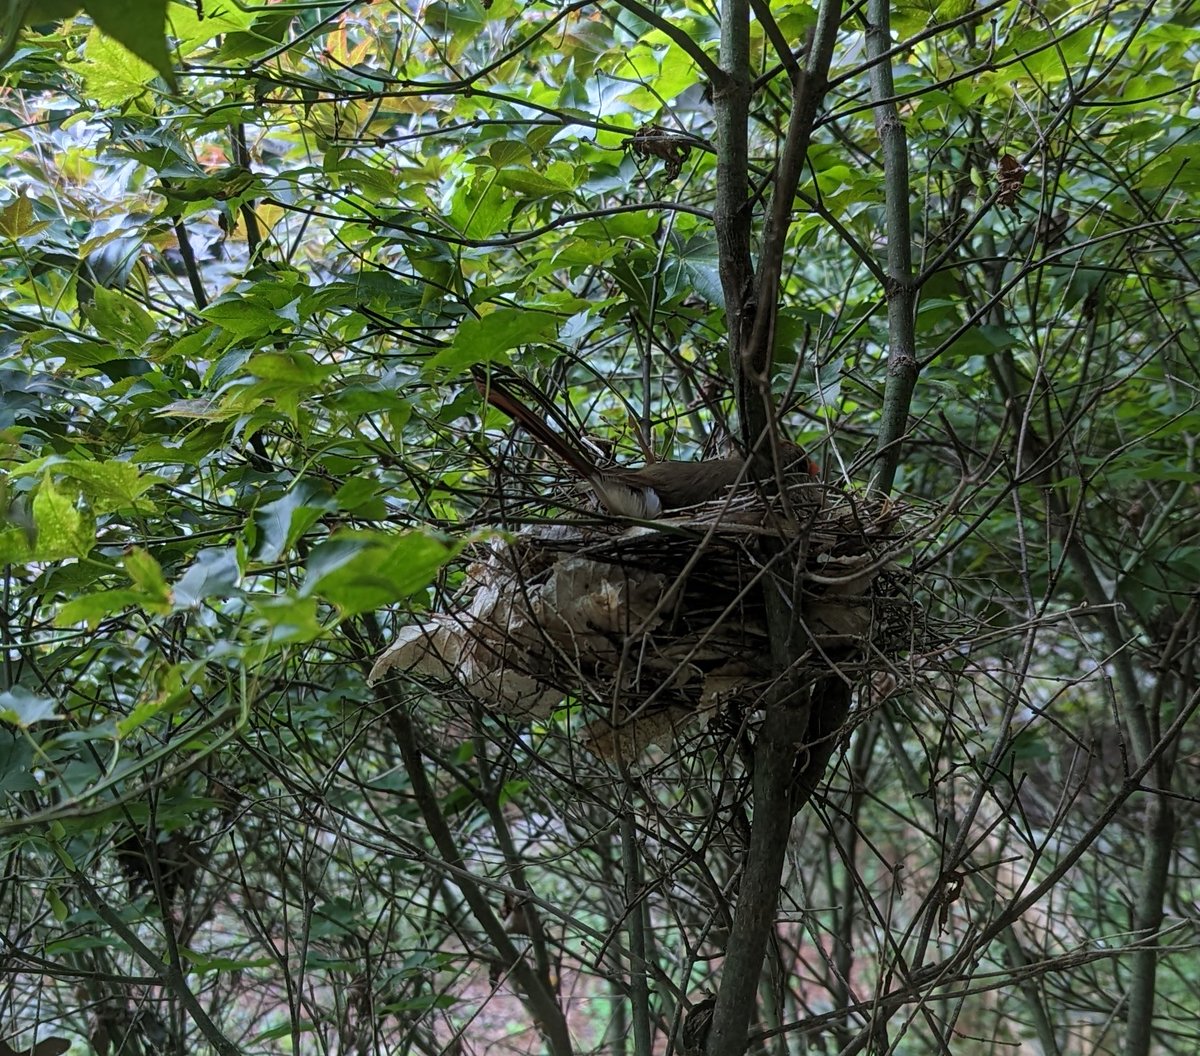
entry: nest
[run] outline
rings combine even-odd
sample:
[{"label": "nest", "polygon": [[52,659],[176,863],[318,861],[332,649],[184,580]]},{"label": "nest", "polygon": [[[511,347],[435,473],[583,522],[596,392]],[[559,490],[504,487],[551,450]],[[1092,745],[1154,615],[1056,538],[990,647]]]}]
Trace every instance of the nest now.
[{"label": "nest", "polygon": [[544,525],[480,546],[453,611],[433,614],[423,623],[405,627],[372,667],[372,682],[394,671],[453,688],[495,713],[517,718],[545,718],[568,701],[581,706],[587,722],[583,743],[599,755],[632,759],[650,742],[668,745],[682,724],[734,710],[744,719],[772,678],[765,590],[775,590],[796,615],[806,648],[789,670],[789,678],[814,682],[833,674],[848,681],[861,679],[869,659],[896,655],[910,646],[914,612],[902,575],[890,566],[896,550],[897,507],[804,479],[769,499],[749,488],[646,526],[618,522]]}]

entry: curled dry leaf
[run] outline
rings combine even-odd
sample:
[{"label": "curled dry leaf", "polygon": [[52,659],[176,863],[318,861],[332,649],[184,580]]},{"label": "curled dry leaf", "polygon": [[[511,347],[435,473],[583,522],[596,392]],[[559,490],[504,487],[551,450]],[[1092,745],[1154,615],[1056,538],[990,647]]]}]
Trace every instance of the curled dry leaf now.
[{"label": "curled dry leaf", "polygon": [[1015,210],[1027,171],[1012,155],[1002,155],[998,163],[998,185],[997,204]]},{"label": "curled dry leaf", "polygon": [[629,145],[635,154],[644,157],[656,157],[664,162],[665,173],[668,181],[677,178],[690,155],[691,147],[686,137],[675,134],[656,124],[648,124],[637,129],[629,141]]}]

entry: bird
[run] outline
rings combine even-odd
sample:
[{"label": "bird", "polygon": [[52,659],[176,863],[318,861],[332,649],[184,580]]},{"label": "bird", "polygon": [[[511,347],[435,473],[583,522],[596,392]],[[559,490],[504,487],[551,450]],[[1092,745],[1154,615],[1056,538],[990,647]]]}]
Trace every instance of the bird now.
[{"label": "bird", "polygon": [[[484,400],[523,427],[543,447],[587,481],[606,510],[615,516],[644,520],[657,519],[666,513],[707,502],[735,483],[748,478],[747,458],[740,455],[693,461],[657,461],[639,468],[600,467],[551,403],[530,386],[522,385],[541,409],[540,413],[519,397],[504,376],[475,367],[472,375]],[[786,444],[782,446],[786,471],[816,476],[820,470],[797,445]],[[546,419],[549,415],[564,427],[561,433],[551,428]]]}]

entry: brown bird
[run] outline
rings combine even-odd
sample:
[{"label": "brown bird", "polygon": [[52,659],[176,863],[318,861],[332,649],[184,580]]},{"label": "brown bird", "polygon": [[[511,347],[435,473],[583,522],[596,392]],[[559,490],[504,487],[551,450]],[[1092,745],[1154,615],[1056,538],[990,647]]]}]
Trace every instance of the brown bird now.
[{"label": "brown bird", "polygon": [[[636,469],[599,467],[582,442],[545,398],[531,391],[542,412],[534,409],[517,396],[504,379],[477,367],[473,372],[476,384],[486,401],[510,417],[551,453],[589,482],[603,506],[614,515],[640,519],[654,519],[666,512],[696,505],[711,500],[727,487],[747,477],[746,459],[740,455],[689,462],[661,461]],[[815,476],[818,470],[799,447],[789,444],[785,448],[787,468]],[[546,415],[554,417],[565,430],[560,433],[549,427]]]}]

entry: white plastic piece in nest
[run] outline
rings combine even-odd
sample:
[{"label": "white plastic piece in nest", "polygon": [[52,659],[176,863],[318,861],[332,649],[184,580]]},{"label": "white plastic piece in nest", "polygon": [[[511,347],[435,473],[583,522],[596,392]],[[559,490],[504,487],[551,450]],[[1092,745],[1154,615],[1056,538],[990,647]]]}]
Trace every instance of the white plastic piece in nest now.
[{"label": "white plastic piece in nest", "polygon": [[583,729],[582,745],[595,755],[609,762],[620,760],[632,762],[652,743],[668,749],[675,741],[677,728],[684,723],[689,723],[695,718],[696,712],[683,708],[669,707],[627,719],[615,727],[607,720],[594,720]]},{"label": "white plastic piece in nest", "polygon": [[666,587],[665,577],[656,573],[642,573],[635,577],[625,574],[619,566],[578,557],[570,557],[558,560],[544,585],[531,589],[529,595],[534,615],[542,629],[556,638],[564,634],[571,642],[579,642],[581,637],[590,639],[600,653],[611,652],[610,636],[638,630],[643,633],[650,631],[661,622],[661,616],[653,614]]},{"label": "white plastic piece in nest", "polygon": [[713,711],[730,699],[737,699],[750,687],[762,681],[762,670],[742,661],[732,661],[704,675],[698,708],[668,707],[634,715],[614,727],[607,719],[593,721],[585,727],[582,742],[589,751],[610,762],[620,759],[631,761],[636,758],[652,743],[667,750],[675,743],[680,729],[708,719]]},{"label": "white plastic piece in nest", "polygon": [[467,590],[474,593],[468,609],[455,615],[435,614],[420,625],[404,627],[373,667],[368,680],[374,682],[395,670],[440,681],[456,683],[490,708],[517,717],[547,717],[564,697],[561,684],[569,679],[585,680],[601,669],[616,670],[627,634],[651,632],[663,619],[656,611],[668,583],[665,576],[653,572],[628,576],[620,566],[575,556],[560,557],[539,571],[533,554],[519,555],[515,548],[499,547],[467,570]]},{"label": "white plastic piece in nest", "polygon": [[402,628],[394,641],[376,661],[368,677],[368,683],[374,683],[393,671],[403,671],[442,682],[457,682],[473,697],[508,714],[547,717],[563,698],[561,692],[508,665],[482,642],[466,634],[464,625],[445,616],[435,615],[428,623]]}]

